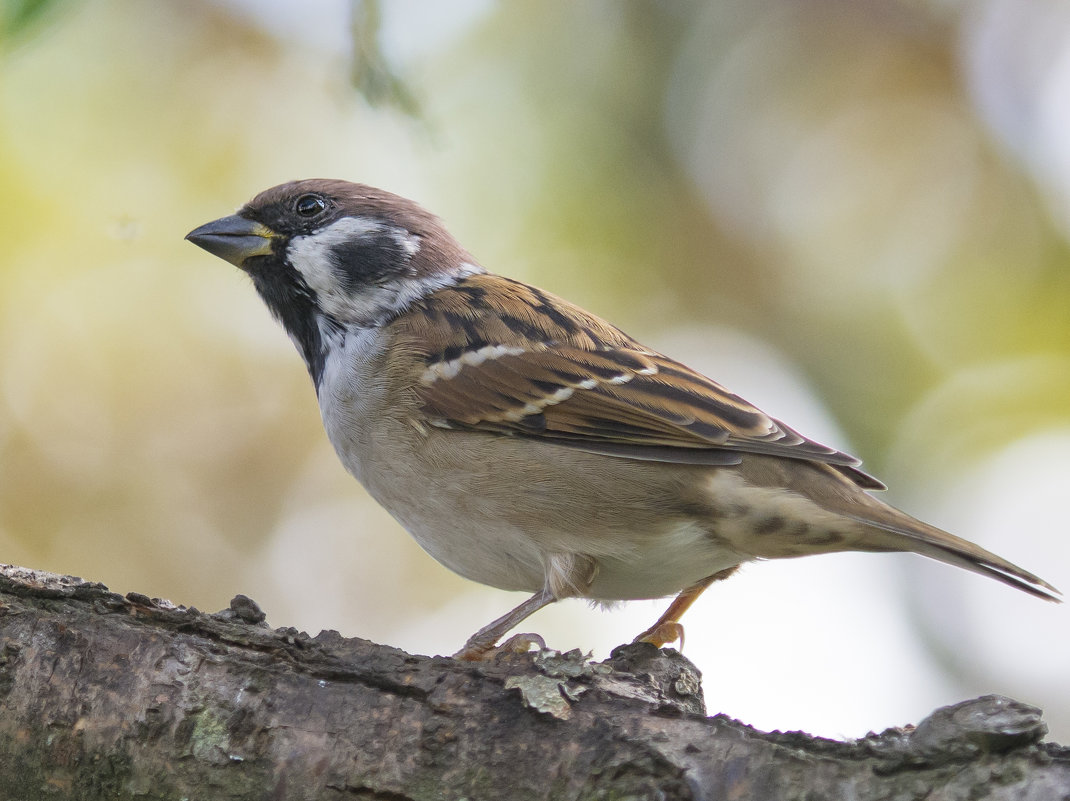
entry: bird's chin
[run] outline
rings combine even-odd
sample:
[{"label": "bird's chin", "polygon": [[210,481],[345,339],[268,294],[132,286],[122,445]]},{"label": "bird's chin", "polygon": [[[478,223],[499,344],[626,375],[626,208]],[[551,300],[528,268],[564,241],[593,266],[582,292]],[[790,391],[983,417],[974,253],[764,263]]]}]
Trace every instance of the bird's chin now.
[{"label": "bird's chin", "polygon": [[252,275],[254,275],[268,269],[273,260],[271,255],[266,254],[264,255],[256,255],[243,259],[240,263],[234,262],[230,262],[243,271]]}]

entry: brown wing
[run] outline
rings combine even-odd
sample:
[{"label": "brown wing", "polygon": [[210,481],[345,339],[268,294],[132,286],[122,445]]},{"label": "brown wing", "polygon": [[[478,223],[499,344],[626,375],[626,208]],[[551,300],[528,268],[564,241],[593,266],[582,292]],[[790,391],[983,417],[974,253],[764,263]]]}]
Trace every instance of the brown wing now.
[{"label": "brown wing", "polygon": [[617,329],[570,304],[531,287],[496,276],[478,274],[440,292],[395,323],[401,337],[424,357],[426,367],[416,391],[431,422],[442,427],[537,438],[592,452],[635,459],[698,464],[735,464],[745,452],[821,462],[834,465],[866,489],[884,488],[879,482],[856,469],[858,459],[805,438],[713,381],[671,359],[646,348]]}]

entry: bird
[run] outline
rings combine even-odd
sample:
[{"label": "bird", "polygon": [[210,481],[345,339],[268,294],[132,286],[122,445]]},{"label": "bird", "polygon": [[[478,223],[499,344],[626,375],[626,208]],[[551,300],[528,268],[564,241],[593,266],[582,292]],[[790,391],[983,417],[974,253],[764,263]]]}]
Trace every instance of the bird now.
[{"label": "bird", "polygon": [[607,605],[620,601],[674,597],[663,616],[635,638],[662,647],[684,637],[680,618],[706,588],[751,561],[848,551],[911,552],[990,577],[1044,600],[1058,601],[1059,591],[1039,577],[978,546],[900,511],[870,494],[886,487],[861,469],[859,459],[808,438],[717,383],[568,301],[526,283],[489,272],[448,232],[441,220],[410,199],[370,186],[330,178],[287,182],[261,192],[236,213],[205,224],[187,234],[188,241],[240,268],[298,349],[313,382],[326,434],[343,465],[435,560],[469,580],[531,596],[472,635],[454,657],[483,660],[505,649],[545,645],[538,635],[517,635],[499,646],[499,641],[533,613],[559,599],[576,597]]}]

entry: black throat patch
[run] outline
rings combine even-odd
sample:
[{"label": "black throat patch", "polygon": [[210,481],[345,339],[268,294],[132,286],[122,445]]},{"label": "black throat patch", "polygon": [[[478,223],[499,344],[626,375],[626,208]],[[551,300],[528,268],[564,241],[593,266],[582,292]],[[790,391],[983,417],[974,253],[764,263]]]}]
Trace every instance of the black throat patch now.
[{"label": "black throat patch", "polygon": [[295,344],[305,361],[310,375],[318,391],[329,345],[324,339],[324,333],[342,332],[342,325],[324,312],[319,306],[315,293],[296,270],[278,258],[266,257],[246,264],[246,269],[252,278],[256,290],[273,315],[283,326]]}]

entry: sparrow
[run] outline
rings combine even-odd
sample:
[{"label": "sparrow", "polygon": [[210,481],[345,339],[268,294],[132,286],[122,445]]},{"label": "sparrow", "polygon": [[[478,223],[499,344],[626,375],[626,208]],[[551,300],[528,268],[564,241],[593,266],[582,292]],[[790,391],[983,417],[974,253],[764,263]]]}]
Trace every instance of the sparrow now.
[{"label": "sparrow", "polygon": [[535,611],[561,598],[578,597],[604,603],[676,596],[660,619],[636,638],[661,646],[682,638],[681,615],[708,586],[750,561],[846,551],[913,552],[990,577],[1042,599],[1057,601],[1058,589],[993,553],[889,506],[869,493],[886,487],[859,468],[859,459],[805,437],[710,379],[641,343],[602,319],[542,289],[488,272],[449,234],[439,219],[412,201],[375,187],[338,180],[312,179],[286,183],[262,192],[237,212],[194,229],[186,239],[243,270],[301,354],[313,382],[327,436],[345,467],[436,561],[468,579],[502,589],[532,593],[526,601],[474,634],[455,656],[475,660],[496,652],[497,641]]}]

